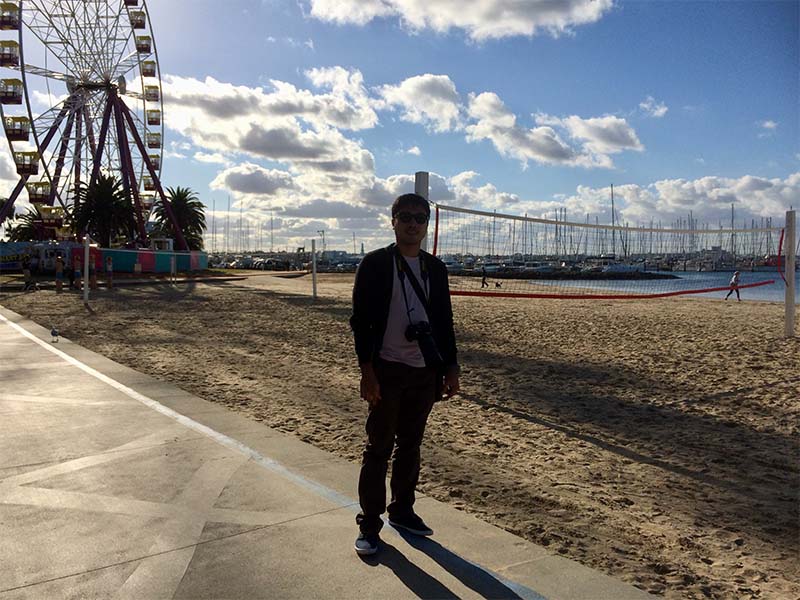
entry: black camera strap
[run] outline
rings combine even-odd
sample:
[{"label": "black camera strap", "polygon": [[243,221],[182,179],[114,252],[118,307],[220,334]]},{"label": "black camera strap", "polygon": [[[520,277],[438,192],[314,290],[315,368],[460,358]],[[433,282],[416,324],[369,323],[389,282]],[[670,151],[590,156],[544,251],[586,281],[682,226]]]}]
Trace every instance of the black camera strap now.
[{"label": "black camera strap", "polygon": [[[409,320],[411,322],[410,315],[410,311],[404,283],[404,279],[407,275],[413,289],[422,304],[430,321],[430,311],[428,294],[423,291],[422,287],[408,264],[396,249],[395,255],[398,274]],[[427,289],[429,289],[427,267],[422,255],[420,255],[420,272]]]}]

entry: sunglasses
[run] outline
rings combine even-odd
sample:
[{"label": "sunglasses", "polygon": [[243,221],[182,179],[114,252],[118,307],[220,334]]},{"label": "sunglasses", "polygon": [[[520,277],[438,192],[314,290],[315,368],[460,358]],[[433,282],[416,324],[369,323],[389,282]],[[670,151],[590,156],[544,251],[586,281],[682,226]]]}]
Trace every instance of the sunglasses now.
[{"label": "sunglasses", "polygon": [[398,212],[395,216],[400,222],[405,223],[410,223],[413,219],[418,224],[425,224],[429,219],[428,215],[424,213],[420,213]]}]

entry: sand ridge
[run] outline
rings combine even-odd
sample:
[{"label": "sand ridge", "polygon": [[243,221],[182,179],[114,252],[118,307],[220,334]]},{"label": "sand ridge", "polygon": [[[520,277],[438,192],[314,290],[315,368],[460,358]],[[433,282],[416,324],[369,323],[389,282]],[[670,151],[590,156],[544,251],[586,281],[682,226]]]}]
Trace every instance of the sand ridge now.
[{"label": "sand ridge", "polygon": [[[668,598],[798,598],[798,419],[800,339],[782,339],[782,305],[711,300],[573,301],[453,298],[464,394],[436,406],[430,420],[423,452],[422,490],[564,555]],[[360,457],[366,408],[357,393],[358,376],[348,323],[353,275],[321,275],[319,300],[311,302],[309,278],[254,277],[246,282],[139,287],[98,293],[89,317],[75,293],[58,296],[51,292],[0,296],[2,304],[47,326],[56,323],[64,336],[116,360],[236,410],[356,462]]]}]

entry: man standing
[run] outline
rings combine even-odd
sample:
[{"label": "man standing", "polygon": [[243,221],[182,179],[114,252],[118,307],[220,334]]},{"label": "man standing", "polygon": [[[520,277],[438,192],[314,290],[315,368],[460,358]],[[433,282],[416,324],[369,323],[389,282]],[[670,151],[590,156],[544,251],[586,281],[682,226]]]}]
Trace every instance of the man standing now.
[{"label": "man standing", "polygon": [[[360,532],[354,548],[360,556],[377,553],[383,512],[388,510],[390,524],[414,534],[426,536],[434,533],[413,510],[420,467],[420,448],[428,416],[435,401],[459,391],[459,371],[446,267],[440,260],[421,250],[420,245],[427,232],[430,210],[427,200],[416,194],[404,194],[395,199],[391,211],[396,243],[365,255],[359,267],[353,291],[353,314],[350,321],[361,371],[360,394],[370,407],[365,429],[368,439],[363,455],[359,484],[360,513],[356,518]],[[389,457],[392,457],[391,500],[387,508],[385,482]]]}]

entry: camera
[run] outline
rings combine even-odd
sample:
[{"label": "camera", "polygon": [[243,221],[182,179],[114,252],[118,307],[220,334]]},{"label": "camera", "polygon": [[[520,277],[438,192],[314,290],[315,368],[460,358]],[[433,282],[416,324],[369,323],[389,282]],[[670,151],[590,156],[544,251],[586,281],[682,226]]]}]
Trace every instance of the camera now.
[{"label": "camera", "polygon": [[405,336],[408,341],[417,341],[424,360],[427,367],[437,367],[443,365],[443,360],[437,348],[432,333],[432,329],[429,323],[425,321],[409,324],[405,332]]}]

